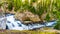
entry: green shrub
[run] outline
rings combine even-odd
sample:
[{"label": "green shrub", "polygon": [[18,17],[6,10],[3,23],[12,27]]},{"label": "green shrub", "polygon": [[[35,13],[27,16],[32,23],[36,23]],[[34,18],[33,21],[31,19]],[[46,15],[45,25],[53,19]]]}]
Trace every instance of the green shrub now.
[{"label": "green shrub", "polygon": [[54,29],[60,30],[60,20],[58,21],[57,22],[57,23],[54,27]]},{"label": "green shrub", "polygon": [[8,6],[9,11],[11,11],[13,8],[13,4],[11,3],[9,3]]}]

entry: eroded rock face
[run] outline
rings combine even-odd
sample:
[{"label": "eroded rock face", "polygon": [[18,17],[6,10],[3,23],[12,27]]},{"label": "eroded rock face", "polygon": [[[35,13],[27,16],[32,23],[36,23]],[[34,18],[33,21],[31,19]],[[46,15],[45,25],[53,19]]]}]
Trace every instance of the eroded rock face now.
[{"label": "eroded rock face", "polygon": [[37,22],[41,20],[40,19],[38,15],[34,15],[33,13],[26,11],[22,13],[17,13],[15,14],[15,18],[21,21],[23,21],[27,19],[28,19],[33,22]]}]

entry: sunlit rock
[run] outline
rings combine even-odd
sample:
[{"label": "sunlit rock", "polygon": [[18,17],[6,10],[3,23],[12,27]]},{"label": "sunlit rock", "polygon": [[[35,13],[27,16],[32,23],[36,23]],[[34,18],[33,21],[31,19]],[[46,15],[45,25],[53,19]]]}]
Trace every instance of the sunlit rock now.
[{"label": "sunlit rock", "polygon": [[41,20],[40,19],[38,15],[34,15],[33,13],[26,11],[27,12],[20,13],[16,13],[15,18],[22,21],[29,20],[33,22],[37,22]]},{"label": "sunlit rock", "polygon": [[23,21],[27,18],[25,14],[21,13],[16,13],[15,18],[19,20]]}]

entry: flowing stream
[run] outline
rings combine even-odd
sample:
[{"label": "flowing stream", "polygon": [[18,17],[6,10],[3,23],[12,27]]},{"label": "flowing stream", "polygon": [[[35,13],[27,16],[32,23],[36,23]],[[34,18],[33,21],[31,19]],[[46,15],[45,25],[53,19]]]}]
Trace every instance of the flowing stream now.
[{"label": "flowing stream", "polygon": [[54,26],[56,22],[57,21],[48,22],[50,23],[40,24],[33,24],[25,25],[20,22],[21,21],[15,20],[14,15],[10,14],[7,14],[6,17],[7,18],[6,29],[13,30],[28,30],[38,28],[44,27],[48,26],[46,27],[53,26]]}]

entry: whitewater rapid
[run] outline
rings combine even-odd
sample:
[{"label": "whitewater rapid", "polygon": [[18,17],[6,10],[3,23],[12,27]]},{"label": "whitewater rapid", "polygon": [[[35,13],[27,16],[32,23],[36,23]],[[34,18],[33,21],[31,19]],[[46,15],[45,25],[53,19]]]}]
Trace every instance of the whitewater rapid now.
[{"label": "whitewater rapid", "polygon": [[14,15],[8,14],[6,16],[7,20],[6,25],[7,27],[6,28],[10,30],[28,30],[32,29],[37,28],[48,26],[54,26],[56,22],[56,21],[51,22],[43,24],[33,24],[25,25],[20,22],[21,21],[15,20]]}]

